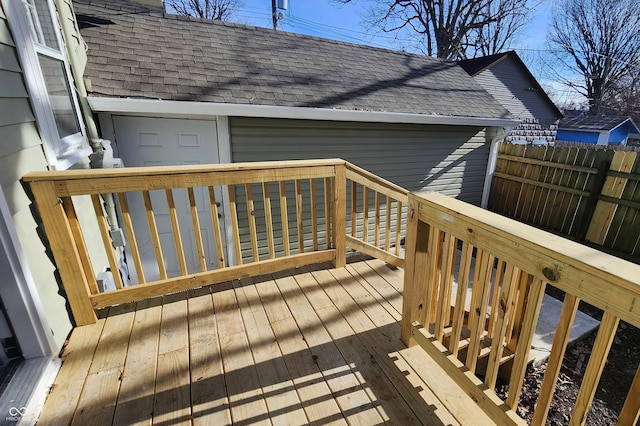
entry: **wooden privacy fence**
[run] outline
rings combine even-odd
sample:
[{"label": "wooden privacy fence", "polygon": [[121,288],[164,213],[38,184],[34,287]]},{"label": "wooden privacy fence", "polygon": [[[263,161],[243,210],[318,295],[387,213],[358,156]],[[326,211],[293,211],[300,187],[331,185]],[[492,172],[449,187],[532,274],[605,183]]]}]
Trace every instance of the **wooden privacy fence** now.
[{"label": "wooden privacy fence", "polygon": [[508,143],[501,143],[488,204],[490,210],[554,232],[563,234],[579,241],[587,241],[624,254],[635,256],[640,255],[640,157],[637,152],[616,151],[604,148],[592,148],[512,145]]},{"label": "wooden privacy fence", "polygon": [[[309,264],[330,261],[344,266],[347,246],[399,266],[404,266],[397,243],[404,228],[407,194],[403,189],[342,160],[313,160],[200,166],[154,167],[30,173],[23,178],[31,187],[77,325],[96,322],[96,309],[149,297]],[[120,275],[121,263],[114,239],[113,218],[107,215],[103,203],[108,198],[116,199],[115,214],[123,229],[130,276]],[[115,290],[105,291],[99,287],[89,252],[101,252],[107,259],[115,281]],[[79,219],[80,214],[94,216],[100,231],[102,241],[88,241]],[[79,196],[90,196],[94,212],[77,212],[76,203]],[[227,194],[228,206],[222,206],[222,194]]]},{"label": "wooden privacy fence", "polygon": [[[516,413],[527,369],[528,357],[546,286],[550,285],[566,292],[532,422],[535,426],[545,424],[579,301],[583,300],[605,311],[572,412],[571,425],[584,424],[606,362],[620,320],[640,328],[640,266],[468,204],[436,193],[410,194],[406,245],[406,266],[403,298],[402,339],[407,345],[418,344],[499,424],[526,424]],[[619,419],[621,425],[634,425],[640,412],[640,368],[633,381]],[[499,371],[508,360],[508,397],[503,401],[494,392]]]}]

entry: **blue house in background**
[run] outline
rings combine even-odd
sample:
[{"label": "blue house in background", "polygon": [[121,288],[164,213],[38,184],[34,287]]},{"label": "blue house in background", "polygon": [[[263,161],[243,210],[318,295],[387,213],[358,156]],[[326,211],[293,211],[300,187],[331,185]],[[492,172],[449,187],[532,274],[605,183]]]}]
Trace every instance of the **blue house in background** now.
[{"label": "blue house in background", "polygon": [[559,122],[556,140],[583,143],[603,145],[626,145],[630,135],[636,135],[640,134],[640,130],[630,117],[624,116],[600,115],[602,116],[588,116],[568,117],[563,119]]}]

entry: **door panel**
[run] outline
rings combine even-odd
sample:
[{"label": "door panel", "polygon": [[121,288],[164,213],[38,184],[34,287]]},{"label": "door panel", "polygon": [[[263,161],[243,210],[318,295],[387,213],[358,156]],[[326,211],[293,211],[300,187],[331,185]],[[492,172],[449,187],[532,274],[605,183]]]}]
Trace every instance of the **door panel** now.
[{"label": "door panel", "polygon": [[[113,116],[117,153],[122,159],[125,167],[143,166],[193,165],[219,163],[215,121],[119,116]],[[150,195],[156,221],[165,263],[169,277],[180,274],[166,197],[164,191],[152,191]],[[159,272],[156,266],[154,251],[150,236],[143,202],[141,196],[131,194],[128,199],[147,281],[151,281],[159,278]],[[191,229],[192,220],[189,205],[187,191],[182,189],[172,190],[180,225],[180,231],[189,273],[200,272],[195,237]],[[205,188],[195,188],[195,196],[207,265],[207,269],[215,269],[217,265],[213,228],[208,195]],[[223,199],[220,189],[216,188],[215,196],[217,200]],[[137,283],[134,268],[129,267],[132,278]]]}]

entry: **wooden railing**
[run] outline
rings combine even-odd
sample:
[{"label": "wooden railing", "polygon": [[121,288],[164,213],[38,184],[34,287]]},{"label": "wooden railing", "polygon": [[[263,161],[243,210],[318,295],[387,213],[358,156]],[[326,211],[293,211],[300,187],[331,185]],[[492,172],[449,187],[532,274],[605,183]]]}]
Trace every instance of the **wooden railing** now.
[{"label": "wooden railing", "polygon": [[[499,424],[520,424],[524,421],[516,415],[529,358],[529,352],[546,285],[552,285],[566,293],[532,423],[538,425],[545,423],[580,299],[605,311],[572,414],[571,424],[584,424],[620,320],[640,328],[640,266],[628,262],[467,204],[435,193],[410,194],[406,242],[406,261],[402,331],[402,340],[409,345],[417,343],[448,372],[451,377]],[[620,416],[619,424],[636,424],[640,410],[640,369],[633,382]],[[503,402],[493,390],[499,374],[508,380],[508,397]]]},{"label": "wooden railing", "polygon": [[[300,161],[194,166],[132,168],[31,173],[23,178],[31,187],[77,326],[95,322],[97,309],[140,299],[309,264],[331,261],[337,266],[345,265],[347,247],[378,257],[397,265],[403,265],[398,242],[403,229],[407,198],[407,191],[342,160]],[[88,241],[78,215],[76,204],[78,196],[90,196],[102,241]],[[105,292],[98,284],[90,253],[98,252],[107,258],[116,289]],[[366,200],[371,192],[374,200],[373,206]],[[126,255],[126,265],[120,260],[123,251]],[[357,208],[364,192],[365,202]],[[123,249],[117,241],[127,241]]]}]

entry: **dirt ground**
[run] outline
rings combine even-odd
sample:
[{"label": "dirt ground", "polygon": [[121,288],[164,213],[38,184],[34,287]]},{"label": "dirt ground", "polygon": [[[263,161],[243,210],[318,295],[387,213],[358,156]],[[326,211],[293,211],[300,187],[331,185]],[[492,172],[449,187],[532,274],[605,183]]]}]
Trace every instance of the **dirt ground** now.
[{"label": "dirt ground", "polygon": [[[640,330],[621,321],[590,411],[587,418],[586,425],[610,425],[615,424],[640,361]],[[569,423],[572,408],[576,399],[597,331],[597,330],[571,345],[567,349],[547,422],[548,425],[565,425]],[[545,370],[546,363],[539,367],[531,369],[524,384],[519,415],[530,422],[532,417]],[[599,320],[602,316],[602,312],[582,302],[578,309]],[[508,386],[503,386],[498,393],[508,393]],[[561,299],[562,295],[549,291],[555,297]]]}]

